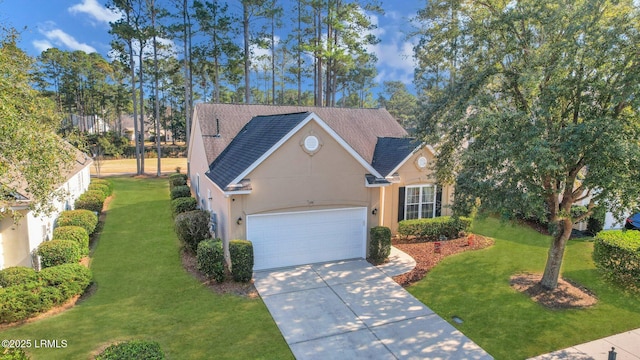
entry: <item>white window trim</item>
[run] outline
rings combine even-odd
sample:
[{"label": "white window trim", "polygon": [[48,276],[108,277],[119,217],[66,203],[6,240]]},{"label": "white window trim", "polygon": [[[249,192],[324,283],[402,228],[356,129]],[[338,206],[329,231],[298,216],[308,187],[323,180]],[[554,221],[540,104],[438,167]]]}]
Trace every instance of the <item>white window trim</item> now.
[{"label": "white window trim", "polygon": [[[432,212],[433,216],[430,218],[435,218],[436,216],[437,189],[437,185],[433,184],[420,184],[418,185],[405,186],[404,212],[404,220],[407,220],[408,208],[409,205],[418,205],[418,215],[417,219],[426,218],[422,216],[422,196],[423,188],[428,187],[433,187]],[[409,188],[419,188],[419,203],[413,203],[409,204],[408,198],[409,194]]]}]

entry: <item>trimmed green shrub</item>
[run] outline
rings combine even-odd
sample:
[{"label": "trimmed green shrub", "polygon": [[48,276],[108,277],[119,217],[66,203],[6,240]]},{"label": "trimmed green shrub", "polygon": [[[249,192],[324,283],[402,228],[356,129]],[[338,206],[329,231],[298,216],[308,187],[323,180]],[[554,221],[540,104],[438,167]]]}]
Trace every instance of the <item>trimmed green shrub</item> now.
[{"label": "trimmed green shrub", "polygon": [[411,236],[421,239],[425,239],[429,241],[436,241],[442,236],[450,239],[458,237],[461,232],[466,232],[471,224],[471,219],[466,217],[457,217],[444,216],[435,218],[408,220],[399,221],[398,233],[406,237]]},{"label": "trimmed green shrub", "polygon": [[0,360],[29,360],[30,358],[25,352],[22,348],[15,347],[13,348],[5,348],[0,346]]},{"label": "trimmed green shrub", "polygon": [[197,206],[197,200],[192,197],[182,197],[171,200],[172,212],[174,216],[178,214],[190,211],[196,210]]},{"label": "trimmed green shrub", "polygon": [[26,319],[40,312],[48,310],[47,304],[42,301],[40,294],[42,287],[41,282],[30,282],[28,283],[4,288],[0,288],[0,323],[10,323]]},{"label": "trimmed green shrub", "polygon": [[44,268],[70,263],[78,263],[81,257],[80,249],[78,243],[72,240],[53,240],[41,243],[38,247],[37,252],[40,257],[41,265]]},{"label": "trimmed green shrub", "polygon": [[103,192],[95,190],[89,190],[78,197],[75,202],[74,207],[76,209],[84,209],[92,211],[98,213],[102,212],[104,204],[105,197]]},{"label": "trimmed green shrub", "polygon": [[112,195],[113,189],[113,185],[112,181],[107,179],[101,178],[94,178],[91,180],[90,187],[92,184],[101,185],[105,185],[109,188],[108,192],[107,196],[108,196]]},{"label": "trimmed green shrub", "polygon": [[634,287],[640,290],[640,231],[606,230],[598,233],[595,238],[593,257],[596,266],[604,275],[607,278],[628,287]]},{"label": "trimmed green shrub", "polygon": [[94,358],[97,360],[128,360],[132,359],[151,360],[161,360],[166,358],[158,343],[154,341],[133,340],[130,341],[112,345],[108,347],[101,353]]},{"label": "trimmed green shrub", "polygon": [[185,178],[181,177],[173,177],[175,178],[170,178],[169,181],[170,189],[172,189],[178,186],[185,186],[187,185],[187,181]]},{"label": "trimmed green shrub", "polygon": [[216,282],[220,283],[225,280],[224,255],[223,246],[221,239],[212,239],[206,240],[200,242],[197,247],[197,266],[199,270],[209,278],[213,278]]},{"label": "trimmed green shrub", "polygon": [[59,290],[65,301],[70,298],[76,295],[82,294],[87,286],[90,284],[92,277],[92,273],[90,269],[80,264],[67,263],[62,265],[46,268],[40,271],[40,278],[46,286],[53,287]]},{"label": "trimmed green shrub", "polygon": [[105,184],[96,183],[92,182],[93,183],[90,183],[88,187],[88,191],[98,191],[102,193],[104,195],[105,199],[111,195],[111,190],[109,186]]},{"label": "trimmed green shrub", "polygon": [[170,196],[171,200],[173,200],[177,198],[186,197],[191,197],[191,192],[189,187],[185,185],[181,185],[183,186],[177,186],[172,189],[171,188]]},{"label": "trimmed green shrub", "polygon": [[253,250],[253,246],[251,242],[247,240],[231,240],[229,243],[229,250],[231,262],[231,271],[234,281],[247,282],[251,280],[253,273],[254,257]]},{"label": "trimmed green shrub", "polygon": [[187,174],[177,172],[169,175],[169,177],[168,177],[170,181],[177,178],[181,178],[185,180],[185,182],[188,178]]},{"label": "trimmed green shrub", "polygon": [[13,286],[0,288],[0,323],[10,323],[23,320],[62,304],[74,296],[81,294],[91,281],[91,270],[79,264],[65,264],[44,269],[38,273],[38,279]]},{"label": "trimmed green shrub", "polygon": [[61,212],[57,220],[57,227],[68,226],[79,226],[84,228],[90,236],[96,228],[98,221],[98,217],[93,211],[84,209],[78,209],[76,210],[69,210]]},{"label": "trimmed green shrub", "polygon": [[6,287],[18,285],[30,282],[38,281],[38,276],[36,271],[31,268],[20,266],[14,266],[0,270],[0,287]]},{"label": "trimmed green shrub", "polygon": [[383,263],[387,259],[390,254],[391,248],[391,230],[387,227],[381,226],[371,227],[370,232],[369,257],[371,262],[377,265]]},{"label": "trimmed green shrub", "polygon": [[201,241],[210,238],[209,227],[209,220],[210,216],[208,211],[202,210],[193,210],[176,215],[175,222],[175,230],[178,237],[186,248],[187,249],[192,252],[196,252],[198,244]]},{"label": "trimmed green shrub", "polygon": [[89,251],[89,236],[86,230],[79,226],[62,226],[54,229],[52,239],[55,240],[72,240],[78,243],[82,256],[88,255]]}]

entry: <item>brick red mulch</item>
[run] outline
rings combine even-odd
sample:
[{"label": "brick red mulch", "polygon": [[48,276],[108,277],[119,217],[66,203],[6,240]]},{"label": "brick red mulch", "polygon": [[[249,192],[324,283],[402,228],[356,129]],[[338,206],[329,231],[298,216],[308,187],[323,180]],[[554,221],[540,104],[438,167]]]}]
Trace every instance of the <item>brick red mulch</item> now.
[{"label": "brick red mulch", "polygon": [[393,277],[396,282],[405,287],[410,285],[424,278],[430,269],[437,265],[443,259],[451,255],[467,251],[483,249],[490,246],[494,243],[493,239],[473,234],[473,240],[470,244],[468,237],[464,237],[450,240],[440,241],[440,253],[435,253],[435,242],[424,242],[417,240],[393,239],[392,245],[411,256],[417,262],[416,266],[411,272]]}]

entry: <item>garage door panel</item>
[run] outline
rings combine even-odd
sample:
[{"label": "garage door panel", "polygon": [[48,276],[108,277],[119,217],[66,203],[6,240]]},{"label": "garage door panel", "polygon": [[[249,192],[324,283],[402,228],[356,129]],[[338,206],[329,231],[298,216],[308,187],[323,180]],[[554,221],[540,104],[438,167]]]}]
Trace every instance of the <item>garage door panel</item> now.
[{"label": "garage door panel", "polygon": [[254,248],[255,270],[353,258],[365,257],[366,231],[366,208],[337,209],[247,216],[247,238],[252,241]]}]

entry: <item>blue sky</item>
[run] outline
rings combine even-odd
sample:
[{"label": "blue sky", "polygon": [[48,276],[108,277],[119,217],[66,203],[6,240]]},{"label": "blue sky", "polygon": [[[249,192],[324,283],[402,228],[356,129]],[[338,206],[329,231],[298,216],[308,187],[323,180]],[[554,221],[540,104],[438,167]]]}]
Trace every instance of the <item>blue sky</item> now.
[{"label": "blue sky", "polygon": [[[109,22],[118,18],[105,7],[106,0],[0,0],[0,23],[13,27],[21,32],[20,47],[30,55],[35,56],[50,47],[56,47],[62,50],[81,50],[87,52],[98,52],[107,58],[110,47]],[[382,41],[372,49],[378,58],[378,76],[376,80],[380,83],[390,80],[398,80],[410,85],[413,77],[412,41],[407,41],[405,33],[410,31],[409,19],[414,16],[418,8],[424,5],[424,1],[401,1],[383,0],[382,5],[386,14],[374,16],[374,22],[378,22],[378,29],[374,32]],[[232,0],[228,3],[238,2]]]}]

